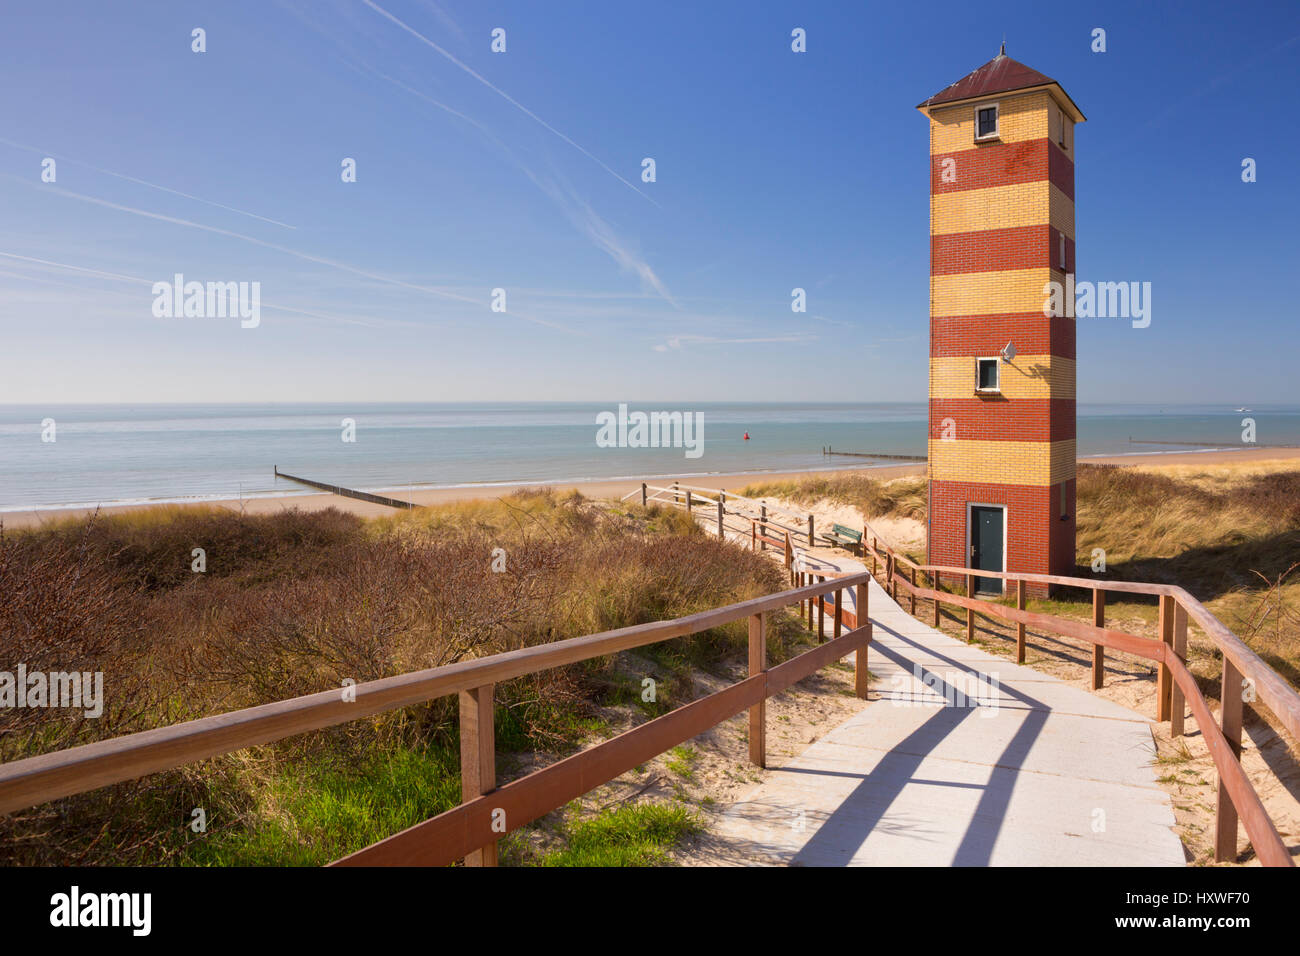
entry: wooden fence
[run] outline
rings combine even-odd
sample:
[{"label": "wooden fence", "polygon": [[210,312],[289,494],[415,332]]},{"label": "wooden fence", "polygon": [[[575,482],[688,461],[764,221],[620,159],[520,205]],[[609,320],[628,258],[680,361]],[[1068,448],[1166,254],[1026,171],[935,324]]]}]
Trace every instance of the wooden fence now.
[{"label": "wooden fence", "polygon": [[[637,625],[364,683],[342,690],[332,690],[116,738],[0,765],[0,814],[311,731],[458,693],[460,706],[462,804],[330,865],[444,865],[463,858],[468,865],[494,865],[499,836],[517,829],[652,758],[748,709],[749,713],[749,759],[760,767],[766,764],[765,700],[831,663],[856,651],[855,694],[865,700],[868,685],[867,648],[872,632],[868,622],[783,663],[767,666],[767,617],[797,603],[819,599],[830,591],[840,592],[856,586],[859,607],[866,609],[869,574],[861,573],[667,621]],[[506,680],[692,634],[748,618],[748,677],[725,689],[686,704],[618,736],[499,787],[496,782],[493,713],[494,685]]]}]

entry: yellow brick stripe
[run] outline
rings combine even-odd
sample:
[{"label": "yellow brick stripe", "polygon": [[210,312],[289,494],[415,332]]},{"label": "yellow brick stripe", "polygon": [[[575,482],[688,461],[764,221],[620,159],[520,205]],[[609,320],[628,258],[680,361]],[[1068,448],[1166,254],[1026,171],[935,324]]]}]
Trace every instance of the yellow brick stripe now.
[{"label": "yellow brick stripe", "polygon": [[[1046,90],[1026,95],[1004,94],[977,101],[981,104],[999,102],[999,138],[994,142],[1011,143],[1050,137],[1048,109],[1051,98]],[[959,106],[936,108],[931,111],[931,155],[944,154],[977,147],[974,128],[976,102],[968,102]]]},{"label": "yellow brick stripe", "polygon": [[1048,299],[1043,290],[1049,281],[1060,281],[1050,268],[1038,268],[931,276],[931,316],[935,318],[957,316],[992,315],[1019,313],[1041,313]]},{"label": "yellow brick stripe", "polygon": [[[1000,370],[1000,388],[1002,397],[1009,400],[1024,398],[1049,399],[1075,399],[1076,365],[1075,360],[1051,355],[1017,355],[1012,363],[1002,362]],[[939,357],[930,359],[930,397],[938,399],[968,399],[976,396],[976,357]]]},{"label": "yellow brick stripe", "polygon": [[1076,442],[1072,439],[1058,442],[1030,442],[983,440],[929,441],[929,477],[934,480],[1041,486],[1051,486],[1075,477]]},{"label": "yellow brick stripe", "polygon": [[1047,180],[935,194],[931,198],[931,235],[941,235],[1050,224],[1073,240],[1075,230],[1073,201]]}]

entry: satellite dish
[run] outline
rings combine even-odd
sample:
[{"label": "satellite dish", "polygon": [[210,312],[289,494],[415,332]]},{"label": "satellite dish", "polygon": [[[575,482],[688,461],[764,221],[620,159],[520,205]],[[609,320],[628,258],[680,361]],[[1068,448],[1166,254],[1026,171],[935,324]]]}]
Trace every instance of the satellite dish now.
[{"label": "satellite dish", "polygon": [[1004,361],[1011,362],[1016,357],[1016,351],[1013,342],[1008,342],[1006,346],[1001,351],[1001,356]]}]

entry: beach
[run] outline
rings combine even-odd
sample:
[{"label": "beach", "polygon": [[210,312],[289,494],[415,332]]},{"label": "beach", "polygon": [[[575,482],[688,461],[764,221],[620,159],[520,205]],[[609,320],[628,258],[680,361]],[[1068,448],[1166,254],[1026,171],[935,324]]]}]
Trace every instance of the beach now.
[{"label": "beach", "polygon": [[[451,487],[388,489],[379,493],[420,506],[435,506],[462,501],[500,498],[522,488],[552,488],[560,492],[574,490],[592,499],[619,499],[641,488],[639,478]],[[1292,462],[1300,468],[1300,449],[1266,447],[1226,451],[1184,452],[1078,458],[1079,464],[1099,464],[1132,467],[1180,467],[1230,464],[1261,465]],[[858,474],[882,480],[924,474],[926,465],[918,462],[858,469],[814,470],[652,478],[646,483],[664,487],[676,482],[698,488],[738,491],[750,484],[787,481],[817,476]],[[328,493],[297,494],[197,502],[202,505],[219,507],[248,514],[264,514],[294,508],[311,511],[333,508],[367,518],[392,515],[395,508]],[[84,517],[98,510],[93,507],[35,509],[5,512],[0,518],[4,528],[16,529],[39,526],[48,522]],[[157,508],[159,504],[135,503],[123,505],[105,504],[98,509],[103,515]]]}]

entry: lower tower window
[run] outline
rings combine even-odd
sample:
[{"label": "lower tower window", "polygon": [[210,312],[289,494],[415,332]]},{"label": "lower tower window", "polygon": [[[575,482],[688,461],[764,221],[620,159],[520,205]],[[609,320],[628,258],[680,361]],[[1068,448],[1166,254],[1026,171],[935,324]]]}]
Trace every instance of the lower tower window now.
[{"label": "lower tower window", "polygon": [[976,392],[996,393],[1000,391],[999,370],[999,358],[977,358]]}]

